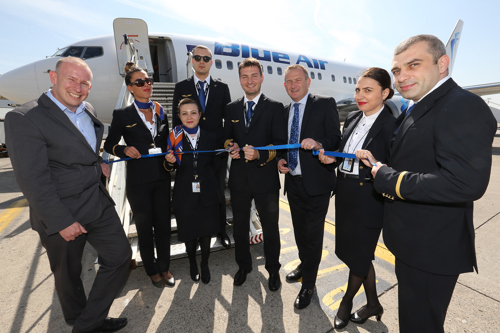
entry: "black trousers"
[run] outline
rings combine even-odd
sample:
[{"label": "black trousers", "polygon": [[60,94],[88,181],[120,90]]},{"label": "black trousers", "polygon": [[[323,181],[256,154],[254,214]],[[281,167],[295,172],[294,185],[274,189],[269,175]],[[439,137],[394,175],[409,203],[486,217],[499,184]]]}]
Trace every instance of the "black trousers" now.
[{"label": "black trousers", "polygon": [[[131,248],[114,207],[102,193],[103,210],[101,216],[97,221],[84,225],[87,233],[83,234],[72,241],[66,242],[59,233],[48,236],[43,230],[38,231],[42,245],[46,250],[55,281],[55,286],[65,319],[68,324],[73,324],[75,329],[81,331],[89,330],[100,326],[106,317],[111,306],[127,279],[131,256]],[[80,276],[82,271],[82,266],[81,262],[84,248],[87,240],[98,253],[98,258],[100,266],[87,299]]]},{"label": "black trousers", "polygon": [[217,179],[218,187],[222,202],[219,205],[220,228],[220,232],[225,232],[226,224],[226,204],[224,192],[225,191],[226,183],[225,179],[226,179],[227,168],[228,160],[228,154],[220,154],[220,164],[217,169],[214,171]]},{"label": "black trousers", "polygon": [[264,252],[266,260],[265,268],[270,273],[277,273],[282,265],[279,262],[280,250],[281,246],[280,242],[279,225],[279,190],[266,193],[253,193],[249,186],[245,186],[243,191],[239,191],[231,190],[231,199],[234,221],[233,231],[234,233],[236,262],[241,269],[251,270],[252,266],[252,261],[250,253],[250,241],[249,237],[250,225],[250,212],[252,199],[254,199],[257,211],[259,215],[263,231],[264,243]]},{"label": "black trousers", "polygon": [[[162,180],[144,184],[132,185],[127,185],[127,195],[134,217],[138,235],[139,249],[147,275],[151,276],[169,270],[170,256],[171,217],[170,200],[170,182],[166,180]],[[157,256],[155,260],[155,244]]]},{"label": "black trousers", "polygon": [[430,333],[443,333],[446,313],[459,275],[441,275],[425,272],[410,266],[404,263],[396,258],[395,270],[398,281],[398,291],[399,325],[401,333],[419,333],[423,332]]},{"label": "black trousers", "polygon": [[317,276],[318,268],[321,261],[324,232],[324,224],[330,201],[330,192],[316,196],[311,196],[306,193],[301,176],[295,177],[287,174],[287,196],[289,201],[295,238],[299,254],[299,258],[301,262],[300,267],[302,270],[302,287],[309,289],[314,288]]}]

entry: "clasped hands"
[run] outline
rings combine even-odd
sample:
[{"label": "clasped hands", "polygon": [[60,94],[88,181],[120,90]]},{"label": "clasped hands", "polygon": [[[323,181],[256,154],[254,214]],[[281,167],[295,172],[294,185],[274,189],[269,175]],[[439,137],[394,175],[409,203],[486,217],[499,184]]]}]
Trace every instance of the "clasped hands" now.
[{"label": "clasped hands", "polygon": [[239,146],[236,142],[230,142],[228,146],[229,154],[229,156],[233,159],[239,159],[241,158],[240,153],[240,151],[243,151],[245,159],[250,161],[254,160],[259,159],[260,155],[258,150],[254,149],[253,150],[254,146],[250,145],[246,145],[245,147],[241,148]]},{"label": "clasped hands", "polygon": [[[308,150],[316,149],[317,150],[322,149],[322,145],[318,142],[313,139],[309,138],[307,138],[301,141],[301,148]],[[280,159],[278,162],[277,166],[279,171],[280,172],[284,174],[288,173],[291,170],[287,167],[287,163],[285,159]]]},{"label": "clasped hands", "polygon": [[[368,150],[359,149],[354,153],[359,160],[363,162],[368,167],[372,168],[372,174],[374,178],[381,166],[387,165],[377,161],[371,152]],[[318,157],[321,163],[326,164],[331,164],[336,162],[336,158],[331,156],[324,155],[324,150],[320,150]],[[374,167],[372,163],[376,164]]]}]

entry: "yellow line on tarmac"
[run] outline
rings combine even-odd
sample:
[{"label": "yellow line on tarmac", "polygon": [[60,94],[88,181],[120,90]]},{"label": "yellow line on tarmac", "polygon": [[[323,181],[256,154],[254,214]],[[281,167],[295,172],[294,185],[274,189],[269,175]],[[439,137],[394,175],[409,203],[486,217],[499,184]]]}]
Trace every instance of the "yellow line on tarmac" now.
[{"label": "yellow line on tarmac", "polygon": [[1,232],[17,217],[28,204],[27,200],[26,199],[22,199],[17,201],[10,205],[10,206],[4,213],[0,214],[0,232]]},{"label": "yellow line on tarmac", "polygon": [[[378,242],[375,252],[375,256],[376,256],[384,260],[393,265],[395,265],[395,257],[387,248],[383,243]],[[329,232],[330,234],[335,235],[335,223],[329,219],[325,219],[325,231]],[[280,198],[279,204],[281,208],[289,212],[290,212],[289,203],[285,200]]]}]

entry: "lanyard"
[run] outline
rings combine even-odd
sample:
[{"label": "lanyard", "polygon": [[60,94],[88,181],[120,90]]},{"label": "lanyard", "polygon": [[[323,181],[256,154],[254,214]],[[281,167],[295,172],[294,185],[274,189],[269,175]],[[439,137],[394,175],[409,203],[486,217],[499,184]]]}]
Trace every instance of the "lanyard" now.
[{"label": "lanyard", "polygon": [[[198,135],[195,146],[194,148],[191,142],[191,140],[188,136],[187,139],[188,143],[190,147],[193,152],[193,175],[195,180],[199,179],[198,178],[198,166],[197,162],[198,156],[198,150],[197,152],[200,136],[201,135]],[[186,135],[190,135],[188,134],[185,132]]]}]

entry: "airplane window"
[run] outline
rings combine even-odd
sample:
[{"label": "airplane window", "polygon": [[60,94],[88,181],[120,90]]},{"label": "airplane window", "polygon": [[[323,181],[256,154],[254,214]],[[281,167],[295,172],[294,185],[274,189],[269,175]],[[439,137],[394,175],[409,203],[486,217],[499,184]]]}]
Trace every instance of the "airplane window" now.
[{"label": "airplane window", "polygon": [[353,78],[353,83],[356,84],[357,82],[356,78]]},{"label": "airplane window", "polygon": [[84,47],[80,47],[72,46],[73,47],[69,47],[65,53],[61,56],[66,57],[70,57],[68,56],[76,57],[80,57],[84,49]]},{"label": "airplane window", "polygon": [[332,74],[331,77],[332,81],[335,82],[335,75]]},{"label": "airplane window", "polygon": [[282,68],[281,67],[277,67],[277,73],[278,75],[282,75]]},{"label": "airplane window", "polygon": [[241,63],[242,62],[238,62],[237,65],[238,69],[239,67]]},{"label": "airplane window", "polygon": [[347,83],[347,80],[345,76],[343,78],[344,83]]},{"label": "airplane window", "polygon": [[352,85],[352,80],[350,76],[348,79],[350,85],[351,83]]},{"label": "airplane window", "polygon": [[221,69],[222,68],[222,64],[221,60],[217,59],[216,61],[215,59],[215,65],[217,69]]},{"label": "airplane window", "polygon": [[62,49],[58,49],[52,56],[52,57],[61,56],[67,49],[68,48],[64,48]]},{"label": "airplane window", "polygon": [[82,59],[88,59],[98,57],[103,55],[103,51],[102,47],[87,47],[87,48],[84,53],[84,55]]},{"label": "airplane window", "polygon": [[310,75],[311,79],[315,79],[315,76],[314,72],[310,72]]},{"label": "airplane window", "polygon": [[322,74],[320,73],[318,73],[318,79],[321,80],[322,80]]},{"label": "airplane window", "polygon": [[268,74],[272,74],[273,73],[273,69],[272,66],[268,66],[267,68]]},{"label": "airplane window", "polygon": [[228,70],[233,70],[233,62],[231,61],[227,61],[227,66]]}]

